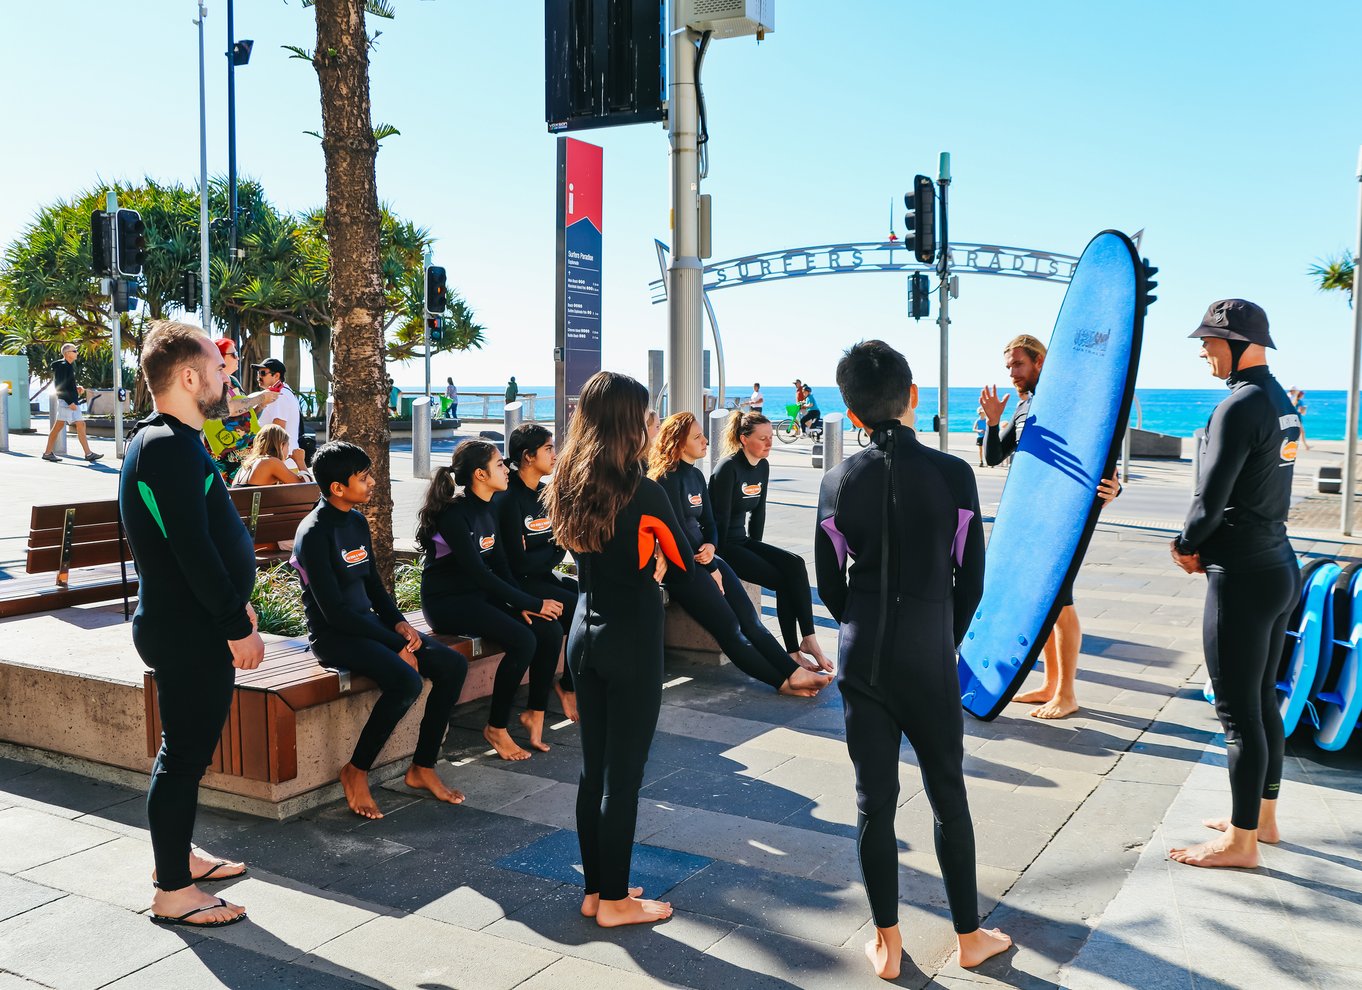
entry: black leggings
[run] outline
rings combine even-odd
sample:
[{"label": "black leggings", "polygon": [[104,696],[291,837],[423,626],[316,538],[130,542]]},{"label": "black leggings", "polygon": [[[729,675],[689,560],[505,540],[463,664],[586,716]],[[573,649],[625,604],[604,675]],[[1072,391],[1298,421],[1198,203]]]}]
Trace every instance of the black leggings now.
[{"label": "black leggings", "polygon": [[778,621],[787,653],[798,650],[801,636],[811,636],[814,630],[811,589],[804,559],[789,551],[754,540],[749,540],[743,544],[723,547],[723,557],[740,578],[773,590],[776,594]]},{"label": "black leggings", "polygon": [[1215,695],[1215,708],[1224,730],[1232,797],[1231,824],[1240,829],[1257,830],[1261,801],[1278,798],[1284,754],[1284,733],[1276,690],[1277,669],[1288,622],[1300,594],[1301,576],[1294,559],[1274,568],[1242,571],[1207,568],[1208,587],[1203,623],[1204,652]]},{"label": "black leggings", "polygon": [[634,667],[607,678],[591,667],[576,672],[579,725],[583,764],[576,805],[576,817],[586,894],[598,893],[603,900],[621,900],[627,895],[640,787],[660,709],[662,687],[659,673]]},{"label": "black leggings", "polygon": [[676,587],[668,587],[668,594],[715,638],[723,652],[737,667],[749,676],[779,689],[797,668],[796,663],[762,624],[739,579],[728,564],[717,556],[713,559],[725,585],[722,594],[710,574],[699,567],[689,581]]},{"label": "black leggings", "polygon": [[[877,927],[886,928],[898,924],[898,856],[894,829],[899,789],[899,754],[901,739],[906,736],[915,753],[934,818],[934,840],[955,931],[963,935],[978,929],[978,915],[974,834],[963,777],[963,722],[954,657],[946,652],[935,662],[896,649],[881,670],[881,686],[868,686],[868,654],[843,665],[839,685],[843,698],[847,746],[855,769],[858,809],[858,851],[864,883]],[[874,628],[874,606],[867,606],[859,617],[850,608],[845,621],[859,625],[858,634]],[[912,639],[916,631],[909,629],[904,638]],[[845,643],[848,629],[844,624],[842,635]]]},{"label": "black leggings", "polygon": [[175,891],[193,884],[189,863],[197,805],[198,784],[212,759],[230,710],[236,677],[227,641],[201,627],[180,627],[139,616],[133,620],[132,636],[139,655],[154,671],[162,734],[162,742],[151,773],[147,799],[147,815],[159,888]]},{"label": "black leggings", "polygon": [[[545,576],[529,577],[519,581],[521,588],[527,593],[545,599],[554,599],[563,605],[563,611],[559,621],[565,639],[569,633],[579,593],[578,585],[574,579],[555,574]],[[564,690],[568,692],[574,691],[573,681],[570,666],[565,662],[559,680]]]},{"label": "black leggings", "polygon": [[476,596],[452,597],[426,597],[422,605],[423,613],[432,630],[442,634],[486,637],[501,645],[505,651],[494,678],[488,722],[491,728],[506,729],[514,696],[528,669],[531,673],[527,709],[544,711],[564,639],[559,623],[536,618],[528,625],[519,613],[512,614],[505,607]]},{"label": "black leggings", "polygon": [[432,681],[432,687],[424,709],[412,762],[418,767],[433,768],[448,729],[449,719],[462,691],[468,668],[467,660],[462,654],[426,636],[416,654],[419,670],[413,668],[389,647],[374,640],[324,634],[312,641],[313,653],[327,666],[343,668],[374,680],[381,692],[357,741],[350,762],[355,768],[367,771],[371,768],[400,720],[420,696],[424,677]]}]

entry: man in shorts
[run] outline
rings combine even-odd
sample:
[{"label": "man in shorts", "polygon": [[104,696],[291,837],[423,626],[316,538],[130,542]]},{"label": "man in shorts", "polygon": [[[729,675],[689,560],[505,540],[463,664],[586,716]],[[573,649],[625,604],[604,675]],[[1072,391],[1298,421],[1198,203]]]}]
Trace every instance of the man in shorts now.
[{"label": "man in shorts", "polygon": [[57,463],[60,459],[54,452],[58,435],[70,425],[74,424],[78,440],[84,451],[85,460],[92,463],[101,459],[103,455],[92,452],[88,441],[84,419],[79,407],[79,401],[85,390],[76,381],[76,364],[78,353],[76,345],[70,342],[62,344],[60,352],[62,358],[52,365],[52,386],[58,402],[45,450],[41,459]]}]

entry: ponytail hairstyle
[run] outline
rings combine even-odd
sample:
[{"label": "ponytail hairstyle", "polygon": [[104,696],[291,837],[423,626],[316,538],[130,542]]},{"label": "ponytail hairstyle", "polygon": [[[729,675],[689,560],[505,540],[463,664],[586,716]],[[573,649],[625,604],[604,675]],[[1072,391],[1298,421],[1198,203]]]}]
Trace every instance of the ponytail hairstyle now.
[{"label": "ponytail hairstyle", "polygon": [[526,455],[534,456],[546,443],[552,440],[552,433],[543,426],[533,423],[526,423],[516,428],[510,435],[508,442],[508,468],[518,472]]},{"label": "ponytail hairstyle", "polygon": [[614,532],[616,518],[632,499],[641,479],[640,463],[646,444],[645,426],[649,391],[632,377],[602,370],[591,377],[583,388],[555,469],[554,483],[547,488],[546,509],[557,542],[575,554],[601,551]]},{"label": "ponytail hairstyle", "polygon": [[496,446],[484,440],[466,440],[458,446],[450,464],[440,467],[432,476],[419,511],[416,539],[422,550],[428,554],[433,554],[438,517],[443,510],[462,495],[462,490],[471,485],[474,473],[479,469],[485,469],[497,452]]},{"label": "ponytail hairstyle", "polygon": [[741,438],[748,436],[759,426],[770,423],[769,419],[759,412],[744,412],[740,410],[734,410],[725,424],[722,435],[722,455],[726,457],[738,451],[741,447]]},{"label": "ponytail hairstyle", "polygon": [[658,434],[655,438],[651,447],[648,473],[650,478],[659,481],[679,463],[693,426],[698,421],[693,413],[686,411],[669,416],[662,423]]}]

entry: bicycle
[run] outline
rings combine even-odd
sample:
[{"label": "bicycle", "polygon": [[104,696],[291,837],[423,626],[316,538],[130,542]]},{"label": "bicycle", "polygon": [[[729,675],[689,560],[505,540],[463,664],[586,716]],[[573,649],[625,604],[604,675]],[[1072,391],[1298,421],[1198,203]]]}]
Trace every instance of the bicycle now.
[{"label": "bicycle", "polygon": [[786,404],[786,418],[772,422],[774,434],[782,443],[789,444],[802,437],[806,437],[816,442],[820,442],[823,436],[822,417],[814,421],[815,425],[807,430],[803,429],[799,422],[800,406],[796,404]]}]

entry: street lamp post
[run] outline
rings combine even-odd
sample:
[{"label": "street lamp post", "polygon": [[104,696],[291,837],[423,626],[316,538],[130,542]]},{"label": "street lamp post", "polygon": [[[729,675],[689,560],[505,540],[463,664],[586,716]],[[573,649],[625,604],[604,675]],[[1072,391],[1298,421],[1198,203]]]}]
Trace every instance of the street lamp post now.
[{"label": "street lamp post", "polygon": [[1353,286],[1352,299],[1354,336],[1347,404],[1346,438],[1342,479],[1342,501],[1341,530],[1343,535],[1351,537],[1354,523],[1354,497],[1356,481],[1356,454],[1358,442],[1359,390],[1362,385],[1362,295],[1362,149],[1359,149],[1357,176],[1359,183],[1358,238],[1353,260]]},{"label": "street lamp post", "polygon": [[207,15],[207,5],[201,0],[197,3],[199,17],[195,20],[198,30],[200,129],[200,231],[202,324],[205,330],[211,332],[209,271],[210,267],[208,186],[206,132],[206,106],[204,21]]},{"label": "street lamp post", "polygon": [[[234,0],[227,0],[228,70],[228,100],[229,242],[229,264],[239,261],[238,246],[238,203],[235,126],[235,92],[234,71],[236,66],[248,64],[253,42],[249,40],[236,41],[234,35]],[[239,349],[241,343],[238,313],[232,309],[230,319],[230,334]]]}]

